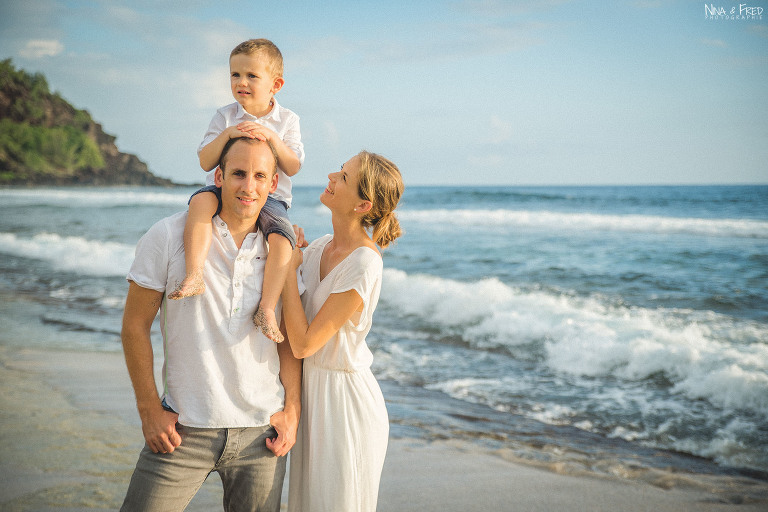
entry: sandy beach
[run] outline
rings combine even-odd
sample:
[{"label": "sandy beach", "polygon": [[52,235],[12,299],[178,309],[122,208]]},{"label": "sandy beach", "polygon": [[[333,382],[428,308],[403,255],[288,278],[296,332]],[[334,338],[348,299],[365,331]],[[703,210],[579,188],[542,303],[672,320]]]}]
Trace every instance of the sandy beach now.
[{"label": "sandy beach", "polygon": [[[0,406],[3,415],[0,436],[4,450],[0,464],[0,509],[7,511],[37,511],[118,510],[143,441],[128,376],[120,353],[29,349],[0,346]],[[657,472],[640,475],[596,476],[559,464],[539,466],[513,459],[501,452],[491,452],[469,442],[391,439],[382,480],[378,510],[382,512],[410,510],[429,511],[501,510],[530,511],[763,511],[768,510],[768,483],[743,477],[715,477]],[[194,511],[221,510],[221,486],[215,475],[207,481],[187,510]]]}]

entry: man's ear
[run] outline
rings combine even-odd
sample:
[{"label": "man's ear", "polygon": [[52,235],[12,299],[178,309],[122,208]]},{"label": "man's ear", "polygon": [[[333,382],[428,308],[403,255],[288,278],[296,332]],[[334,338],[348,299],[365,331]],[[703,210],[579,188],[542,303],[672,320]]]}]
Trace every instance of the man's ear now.
[{"label": "man's ear", "polygon": [[277,168],[276,167],[273,175],[272,180],[272,181],[269,192],[273,193],[276,191],[278,184],[279,177]]},{"label": "man's ear", "polygon": [[214,180],[215,184],[217,187],[221,187],[223,183],[223,171],[221,167],[217,167],[214,172],[215,173]]}]

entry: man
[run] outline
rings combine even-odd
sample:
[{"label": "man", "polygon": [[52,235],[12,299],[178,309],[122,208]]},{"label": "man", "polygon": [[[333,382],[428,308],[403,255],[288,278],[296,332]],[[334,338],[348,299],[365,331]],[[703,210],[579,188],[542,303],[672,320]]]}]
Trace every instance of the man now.
[{"label": "man", "polygon": [[[269,193],[277,187],[276,158],[270,144],[252,138],[232,139],[223,150],[215,181],[222,191],[222,210],[213,220],[213,241],[206,261],[205,294],[180,301],[167,301],[165,296],[185,277],[183,234],[186,211],[159,221],[138,242],[135,260],[127,277],[129,284],[123,322],[122,339],[127,366],[133,385],[146,444],[139,457],[122,510],[183,510],[212,470],[218,472],[224,485],[224,509],[279,511],[286,455],[295,442],[300,408],[301,363],[293,357],[288,343],[277,344],[268,340],[250,320],[259,302],[267,250],[263,235],[257,230],[256,220]],[[159,397],[154,377],[150,328],[160,310],[164,345],[163,394]]]}]

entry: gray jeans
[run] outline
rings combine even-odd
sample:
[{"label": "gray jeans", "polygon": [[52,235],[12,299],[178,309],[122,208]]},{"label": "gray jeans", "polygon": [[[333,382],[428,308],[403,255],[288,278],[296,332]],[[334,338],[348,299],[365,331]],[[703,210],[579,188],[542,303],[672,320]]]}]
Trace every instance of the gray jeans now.
[{"label": "gray jeans", "polygon": [[170,454],[153,453],[146,445],[141,452],[121,511],[183,511],[211,472],[218,472],[224,485],[224,511],[248,511],[279,512],[287,457],[276,457],[266,446],[266,439],[277,436],[272,426],[231,429],[203,429],[187,427],[177,424],[176,428],[182,439],[181,445]]}]

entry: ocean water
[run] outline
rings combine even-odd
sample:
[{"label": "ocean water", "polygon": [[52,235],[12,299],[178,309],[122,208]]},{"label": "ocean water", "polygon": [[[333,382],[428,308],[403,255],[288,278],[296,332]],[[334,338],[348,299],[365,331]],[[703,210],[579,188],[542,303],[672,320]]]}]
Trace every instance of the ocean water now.
[{"label": "ocean water", "polygon": [[[398,214],[407,234],[385,253],[384,286],[369,341],[375,353],[374,372],[382,382],[395,436],[460,437],[512,450],[516,456],[541,460],[613,460],[707,472],[747,472],[768,477],[768,186],[707,186],[703,187],[408,187]],[[191,188],[98,188],[90,189],[0,189],[0,342],[5,344],[64,347],[75,350],[120,350],[119,330],[126,285],[125,278],[137,239],[155,221],[185,208]],[[313,239],[330,231],[330,215],[317,199],[323,187],[297,187],[291,216]]]}]

